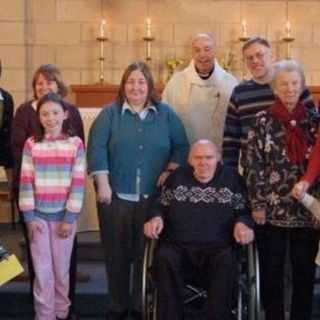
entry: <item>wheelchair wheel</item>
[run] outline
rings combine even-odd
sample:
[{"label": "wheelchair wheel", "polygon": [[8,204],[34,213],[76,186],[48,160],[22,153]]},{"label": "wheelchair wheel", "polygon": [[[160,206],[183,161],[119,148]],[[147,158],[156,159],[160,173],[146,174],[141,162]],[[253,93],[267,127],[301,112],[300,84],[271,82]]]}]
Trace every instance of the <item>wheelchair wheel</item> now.
[{"label": "wheelchair wheel", "polygon": [[156,240],[148,240],[146,243],[146,249],[145,247],[143,266],[142,289],[142,310],[143,320],[156,320],[157,314],[156,316],[157,304],[157,291],[153,280],[151,276],[151,271],[153,256],[155,249],[156,244]]},{"label": "wheelchair wheel", "polygon": [[249,320],[260,320],[262,317],[261,303],[260,296],[261,298],[260,291],[260,274],[259,261],[258,252],[255,242],[248,247],[248,263],[249,261],[248,269],[250,297],[250,306],[249,304],[250,315]]},{"label": "wheelchair wheel", "polygon": [[[232,319],[237,320],[262,320],[262,315],[260,303],[260,283],[259,266],[258,253],[254,243],[240,249],[237,266],[238,268],[238,280],[235,286],[235,291],[234,302],[232,310]],[[146,245],[143,264],[142,299],[143,320],[157,320],[157,292],[155,283],[152,277],[151,271],[156,242],[155,240],[148,240]],[[201,306],[207,295],[206,290],[188,285],[186,287],[188,293],[184,296],[184,305],[187,306],[195,302]]]},{"label": "wheelchair wheel", "polygon": [[235,319],[240,320],[262,320],[262,315],[260,297],[260,282],[259,265],[258,254],[256,245],[253,243],[248,246],[249,247],[242,249],[246,251],[246,255],[243,259],[239,264],[239,274],[238,293],[238,297],[237,310]]}]

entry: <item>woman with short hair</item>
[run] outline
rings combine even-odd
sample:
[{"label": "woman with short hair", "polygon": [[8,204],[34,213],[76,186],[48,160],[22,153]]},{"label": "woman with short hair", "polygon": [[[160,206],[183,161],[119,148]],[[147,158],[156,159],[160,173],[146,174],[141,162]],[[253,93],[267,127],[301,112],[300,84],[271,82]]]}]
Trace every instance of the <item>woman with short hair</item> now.
[{"label": "woman with short hair", "polygon": [[302,67],[296,61],[286,60],[275,63],[273,70],[272,88],[276,97],[275,103],[267,110],[258,114],[256,125],[248,134],[248,171],[247,182],[254,221],[259,225],[264,225],[264,258],[263,262],[265,281],[264,303],[266,320],[285,320],[284,299],[284,270],[286,254],[289,254],[292,272],[291,320],[307,320],[311,318],[313,287],[315,267],[314,261],[316,256],[318,243],[314,220],[307,210],[295,199],[291,195],[291,190],[294,185],[305,172],[310,152],[315,142],[315,135],[318,125],[318,120],[315,112],[310,111],[299,101],[299,97],[305,86],[305,79]]}]

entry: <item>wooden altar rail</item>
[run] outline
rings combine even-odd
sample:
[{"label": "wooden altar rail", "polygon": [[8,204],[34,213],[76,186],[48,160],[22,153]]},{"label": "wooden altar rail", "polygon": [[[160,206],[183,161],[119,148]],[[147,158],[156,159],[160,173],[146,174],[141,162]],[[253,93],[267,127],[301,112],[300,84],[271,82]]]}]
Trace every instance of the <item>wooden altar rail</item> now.
[{"label": "wooden altar rail", "polygon": [[[112,102],[116,99],[118,93],[119,85],[115,85],[107,84],[103,85],[98,84],[94,85],[72,85],[71,89],[75,96],[75,104],[79,107],[88,107],[86,108],[95,107],[101,107],[108,104]],[[318,102],[320,101],[320,86],[310,86],[309,88],[315,100]],[[163,85],[158,85],[157,90],[160,94],[163,89]]]},{"label": "wooden altar rail", "polygon": [[[115,100],[118,94],[119,85],[107,84],[103,85],[97,84],[95,85],[71,85],[71,91],[75,94],[75,99],[74,103],[79,107],[84,107],[88,108],[93,107],[101,107],[111,103]],[[156,90],[160,96],[163,89],[163,85],[157,85]]]},{"label": "wooden altar rail", "polygon": [[320,101],[320,86],[309,86],[309,89],[314,98],[317,102],[318,104]]}]

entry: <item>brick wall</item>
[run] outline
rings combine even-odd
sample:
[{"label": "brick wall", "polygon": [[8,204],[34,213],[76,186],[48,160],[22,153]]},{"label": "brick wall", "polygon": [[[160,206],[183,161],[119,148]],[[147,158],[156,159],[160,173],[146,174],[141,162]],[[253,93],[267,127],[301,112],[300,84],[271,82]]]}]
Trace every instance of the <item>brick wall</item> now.
[{"label": "brick wall", "polygon": [[[241,47],[238,40],[241,32],[241,19],[246,18],[249,35],[258,34],[268,37],[273,42],[275,58],[285,57],[285,47],[281,40],[284,35],[286,19],[286,1],[244,0],[240,1],[226,0],[148,0],[126,0],[0,0],[0,55],[4,67],[1,85],[13,93],[17,105],[31,96],[31,81],[34,70],[42,63],[56,63],[61,69],[67,84],[92,83],[98,81],[99,69],[99,46],[96,40],[99,30],[99,25],[102,17],[107,20],[106,34],[109,39],[105,46],[105,80],[111,83],[118,83],[124,68],[134,59],[144,59],[145,49],[142,39],[145,33],[145,19],[148,13],[152,20],[152,33],[156,39],[152,48],[152,67],[156,81],[163,81],[166,77],[167,71],[165,65],[166,59],[174,56],[188,60],[190,56],[189,41],[192,34],[198,31],[214,31],[217,38],[217,54],[220,59],[230,50],[235,56],[231,70],[239,77],[243,74],[240,52]],[[296,39],[292,45],[292,56],[302,62],[305,67],[308,84],[320,85],[320,1],[296,0],[288,0],[289,19],[292,26],[292,34]]]}]

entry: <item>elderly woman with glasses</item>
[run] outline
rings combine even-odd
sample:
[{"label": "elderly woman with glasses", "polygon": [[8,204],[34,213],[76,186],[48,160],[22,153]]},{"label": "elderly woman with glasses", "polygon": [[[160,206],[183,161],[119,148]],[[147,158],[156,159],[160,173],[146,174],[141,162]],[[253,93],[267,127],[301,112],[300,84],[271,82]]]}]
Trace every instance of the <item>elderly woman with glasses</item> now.
[{"label": "elderly woman with glasses", "polygon": [[315,112],[307,108],[299,101],[299,97],[305,86],[305,79],[302,67],[295,61],[286,60],[275,63],[273,70],[273,79],[271,85],[276,97],[274,104],[268,109],[258,114],[255,128],[249,131],[248,138],[247,160],[248,168],[247,182],[253,214],[257,223],[265,226],[264,249],[265,258],[263,262],[265,281],[264,304],[266,320],[285,320],[284,299],[284,273],[285,259],[288,252],[290,259],[292,274],[291,284],[292,290],[290,320],[307,320],[311,318],[312,300],[315,266],[314,262],[317,251],[318,237],[312,217],[297,200],[291,196],[291,189],[305,172],[310,152],[314,143],[318,122]]},{"label": "elderly woman with glasses", "polygon": [[[188,144],[184,127],[174,111],[167,105],[159,101],[156,94],[153,80],[149,67],[143,62],[138,61],[129,65],[123,75],[120,86],[117,100],[110,106],[105,107],[95,120],[90,131],[88,146],[88,171],[93,176],[96,187],[98,215],[102,240],[105,248],[110,300],[110,313],[108,319],[117,320],[125,319],[131,307],[130,318],[141,319],[141,302],[142,264],[144,245],[143,225],[146,218],[146,214],[159,185],[161,185],[170,172],[185,162],[188,150]],[[133,266],[132,299],[130,299],[130,277],[131,265]]]}]

